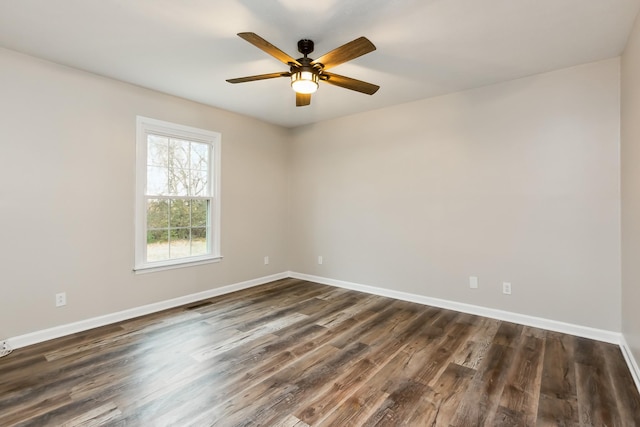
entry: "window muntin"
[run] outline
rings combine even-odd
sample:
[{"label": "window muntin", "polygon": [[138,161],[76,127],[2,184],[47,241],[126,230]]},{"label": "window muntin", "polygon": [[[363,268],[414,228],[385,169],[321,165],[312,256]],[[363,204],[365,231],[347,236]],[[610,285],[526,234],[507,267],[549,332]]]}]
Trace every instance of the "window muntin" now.
[{"label": "window muntin", "polygon": [[219,259],[219,156],[220,134],[145,118],[138,117],[138,169],[137,208],[136,269],[156,268]]}]

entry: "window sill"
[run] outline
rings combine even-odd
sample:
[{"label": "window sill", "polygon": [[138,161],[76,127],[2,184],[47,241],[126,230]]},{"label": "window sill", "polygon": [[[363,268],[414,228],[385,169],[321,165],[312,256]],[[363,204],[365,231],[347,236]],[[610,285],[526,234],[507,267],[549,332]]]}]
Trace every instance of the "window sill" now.
[{"label": "window sill", "polygon": [[223,258],[222,256],[212,256],[214,257],[201,258],[196,260],[186,261],[181,261],[169,263],[161,264],[138,266],[133,269],[134,274],[143,274],[175,269],[183,268],[207,264],[220,262]]}]

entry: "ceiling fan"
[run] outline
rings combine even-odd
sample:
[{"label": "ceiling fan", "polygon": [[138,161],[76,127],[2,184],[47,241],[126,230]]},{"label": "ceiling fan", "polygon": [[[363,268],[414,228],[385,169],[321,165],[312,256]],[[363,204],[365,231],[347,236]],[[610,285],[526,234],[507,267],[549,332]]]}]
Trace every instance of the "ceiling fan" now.
[{"label": "ceiling fan", "polygon": [[317,90],[319,80],[333,85],[367,94],[372,95],[378,90],[380,86],[355,79],[328,72],[326,70],[375,50],[377,49],[367,38],[363,37],[358,38],[337,48],[314,60],[307,56],[314,51],[314,44],[313,40],[303,39],[298,42],[298,51],[304,55],[301,59],[295,59],[253,32],[241,32],[238,36],[274,57],[290,67],[289,72],[277,72],[225,80],[230,83],[240,83],[282,77],[291,77],[291,88],[296,92],[296,106],[305,106],[311,103],[311,94]]}]

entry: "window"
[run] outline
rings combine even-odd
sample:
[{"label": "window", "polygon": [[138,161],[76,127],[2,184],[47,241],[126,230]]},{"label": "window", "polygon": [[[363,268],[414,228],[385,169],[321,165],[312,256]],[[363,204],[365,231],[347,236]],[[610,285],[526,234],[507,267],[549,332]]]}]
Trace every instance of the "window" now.
[{"label": "window", "polygon": [[160,269],[219,260],[219,221],[220,203],[219,198],[220,154],[220,133],[213,132],[142,117],[137,117],[136,240],[136,251],[135,270]]}]

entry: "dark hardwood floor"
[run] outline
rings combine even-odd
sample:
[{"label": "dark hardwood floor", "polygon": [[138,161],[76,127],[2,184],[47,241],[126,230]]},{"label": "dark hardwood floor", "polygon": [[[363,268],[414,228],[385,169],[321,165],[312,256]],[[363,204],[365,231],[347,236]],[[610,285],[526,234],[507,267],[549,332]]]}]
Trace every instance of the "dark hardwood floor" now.
[{"label": "dark hardwood floor", "polygon": [[0,426],[211,426],[257,425],[286,427],[319,426],[640,426],[640,398],[618,346],[496,320],[290,279],[284,280],[17,350],[0,361]]}]

